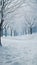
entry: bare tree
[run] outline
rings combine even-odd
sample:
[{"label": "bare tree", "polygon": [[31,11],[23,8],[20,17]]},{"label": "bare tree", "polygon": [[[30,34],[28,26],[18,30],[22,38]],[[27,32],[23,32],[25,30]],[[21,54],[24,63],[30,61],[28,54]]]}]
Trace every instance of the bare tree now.
[{"label": "bare tree", "polygon": [[3,18],[3,11],[4,5],[4,1],[5,0],[1,1],[1,16],[0,27],[0,44],[1,46],[1,42],[2,30]]},{"label": "bare tree", "polygon": [[27,26],[28,30],[29,33],[32,34],[32,29],[35,25],[36,26],[37,23],[36,18],[37,20],[37,16],[31,16],[25,15],[25,25]]}]

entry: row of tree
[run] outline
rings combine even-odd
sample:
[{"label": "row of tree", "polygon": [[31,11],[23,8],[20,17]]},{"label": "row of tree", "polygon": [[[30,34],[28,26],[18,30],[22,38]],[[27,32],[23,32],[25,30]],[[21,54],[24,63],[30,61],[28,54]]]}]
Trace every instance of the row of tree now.
[{"label": "row of tree", "polygon": [[[1,37],[3,34],[3,30],[5,30],[5,36],[7,36],[7,31],[10,27],[11,33],[11,37],[13,32],[15,37],[15,35],[25,34],[29,34],[28,33],[32,34],[32,29],[35,25],[36,27],[37,21],[37,19],[36,21],[37,17],[37,16],[33,15],[32,16],[28,14],[27,16],[27,13],[24,13],[24,23],[23,21],[20,23],[23,23],[18,26],[16,23],[15,18],[16,14],[16,10],[18,10],[18,9],[23,7],[24,5],[29,7],[32,8],[34,7],[32,6],[31,5],[29,0],[0,0],[0,12],[1,16],[0,20],[1,18],[0,25],[0,46],[1,44]],[[11,20],[12,18],[12,22]],[[14,22],[13,20],[14,18]],[[19,31],[17,31],[18,29]],[[20,33],[18,32],[20,31]],[[37,9],[36,8],[36,10],[37,10]],[[21,28],[20,29],[20,27],[21,27]]]},{"label": "row of tree", "polygon": [[[2,34],[3,30],[3,27],[6,23],[8,21],[5,21],[5,17],[6,18],[8,14],[12,13],[23,4],[24,1],[20,0],[19,1],[17,0],[0,0],[0,12],[1,16],[0,27],[0,46],[1,44],[1,37],[3,33]],[[4,25],[2,24],[5,23]],[[11,9],[11,7],[12,7],[12,8]]]}]

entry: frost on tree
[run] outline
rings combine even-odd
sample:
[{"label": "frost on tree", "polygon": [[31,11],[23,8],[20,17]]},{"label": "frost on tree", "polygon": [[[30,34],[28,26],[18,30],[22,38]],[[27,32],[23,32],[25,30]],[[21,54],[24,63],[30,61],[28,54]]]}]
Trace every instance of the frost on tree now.
[{"label": "frost on tree", "polygon": [[[12,13],[24,3],[24,0],[22,1],[22,0],[19,0],[19,1],[18,0],[0,0],[0,14],[1,14],[1,18],[0,18],[1,20],[0,20],[0,45],[1,45],[1,37],[3,35],[3,32],[2,31],[3,31],[3,26],[6,29],[4,26],[4,25],[6,26],[5,24],[8,22],[9,23],[10,22],[7,16],[8,14]],[[7,18],[7,19],[6,18]],[[5,24],[4,24],[5,23]],[[8,26],[8,25],[7,25]],[[12,35],[12,34],[11,35]]]},{"label": "frost on tree", "polygon": [[29,1],[27,5],[28,9],[24,16],[25,20],[25,24],[27,27],[25,28],[28,28],[28,31],[31,35],[32,33],[32,28],[35,26],[37,26],[36,23],[37,25],[37,1],[36,0],[32,1],[33,0]]}]

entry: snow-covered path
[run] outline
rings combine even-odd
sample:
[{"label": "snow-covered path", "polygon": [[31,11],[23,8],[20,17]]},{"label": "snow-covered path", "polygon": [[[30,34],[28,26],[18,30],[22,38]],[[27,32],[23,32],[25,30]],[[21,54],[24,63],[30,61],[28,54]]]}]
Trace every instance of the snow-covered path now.
[{"label": "snow-covered path", "polygon": [[24,36],[10,37],[3,37],[2,39],[2,43],[3,47],[0,47],[0,65],[37,65],[37,35],[30,35],[28,36]]}]

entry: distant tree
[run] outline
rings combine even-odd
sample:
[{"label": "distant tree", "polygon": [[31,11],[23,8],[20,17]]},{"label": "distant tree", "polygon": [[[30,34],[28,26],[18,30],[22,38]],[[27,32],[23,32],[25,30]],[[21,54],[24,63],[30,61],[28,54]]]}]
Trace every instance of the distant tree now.
[{"label": "distant tree", "polygon": [[37,17],[35,16],[30,16],[26,15],[25,18],[25,24],[27,27],[25,28],[28,28],[28,31],[31,35],[32,33],[32,29],[35,25],[36,27],[37,21],[36,22]]}]

